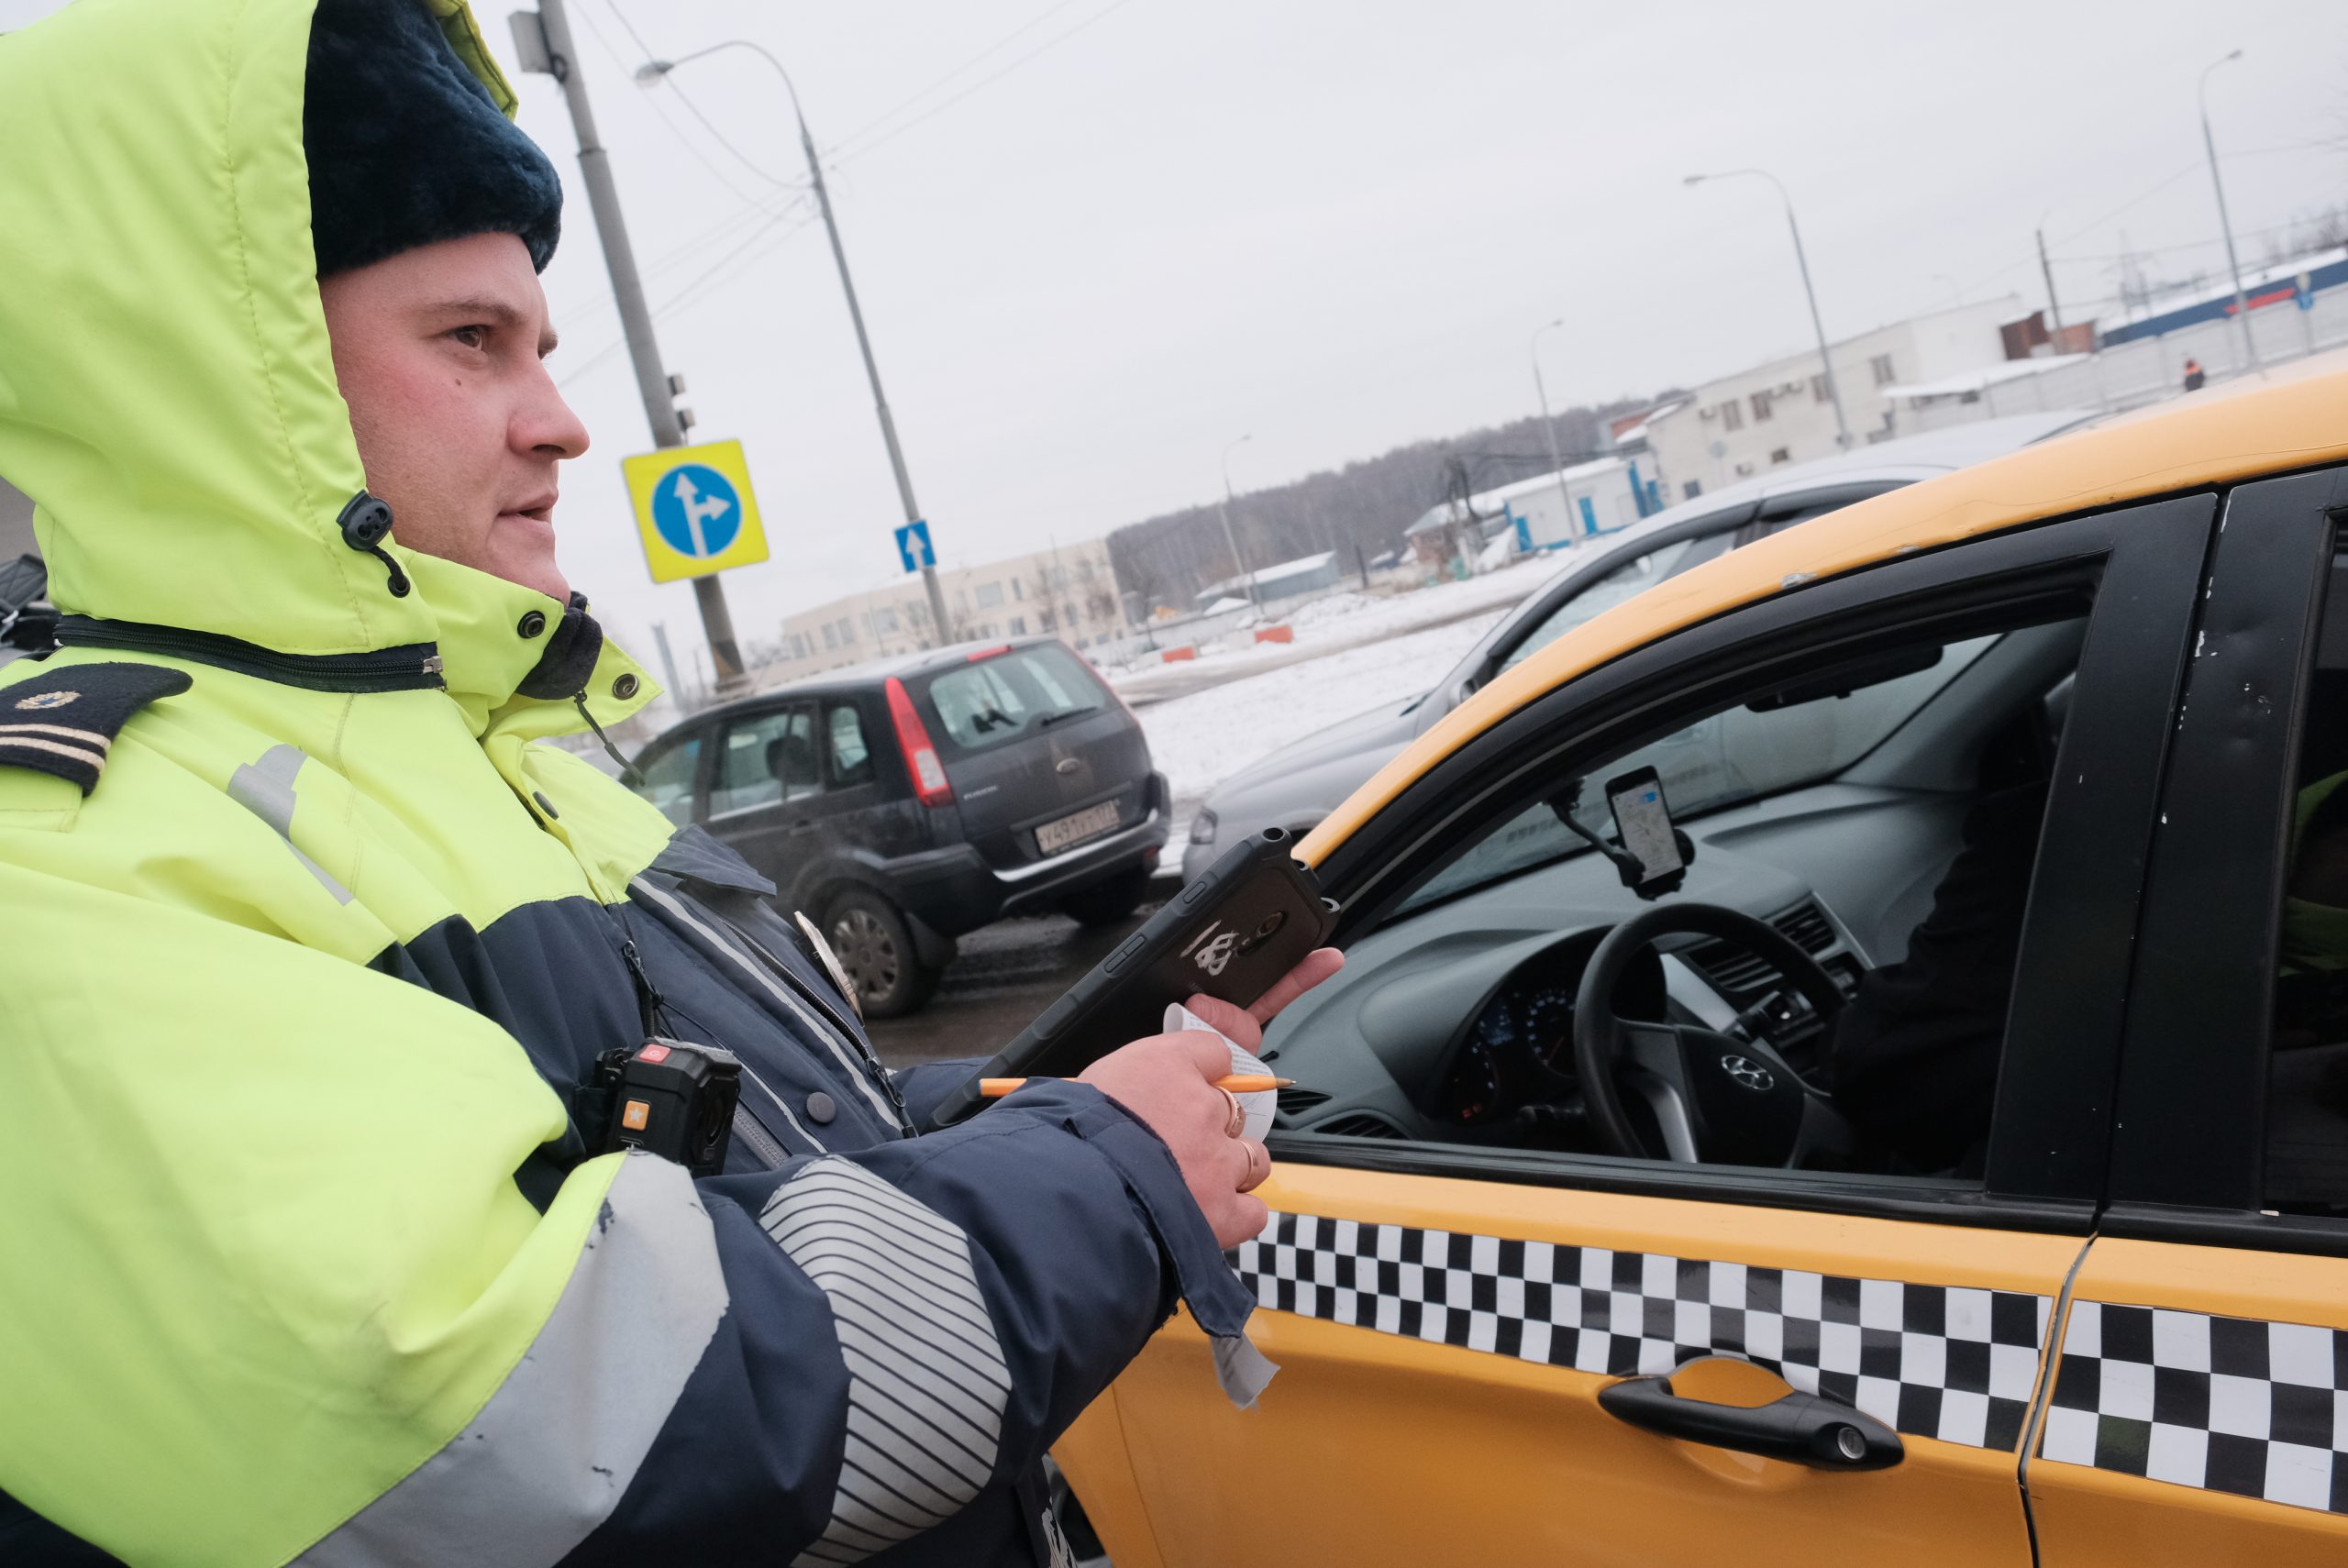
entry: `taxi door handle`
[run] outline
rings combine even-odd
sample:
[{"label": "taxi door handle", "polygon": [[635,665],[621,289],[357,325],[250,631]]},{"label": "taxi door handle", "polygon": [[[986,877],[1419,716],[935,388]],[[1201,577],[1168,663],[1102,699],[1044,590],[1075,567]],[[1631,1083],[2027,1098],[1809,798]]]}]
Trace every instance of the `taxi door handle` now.
[{"label": "taxi door handle", "polygon": [[1760,1407],[1744,1408],[1689,1398],[1674,1394],[1668,1377],[1643,1376],[1614,1383],[1599,1391],[1599,1403],[1608,1413],[1633,1425],[1672,1438],[1758,1454],[1818,1468],[1859,1471],[1896,1465],[1905,1455],[1899,1436],[1878,1421],[1840,1402],[1797,1391]]}]

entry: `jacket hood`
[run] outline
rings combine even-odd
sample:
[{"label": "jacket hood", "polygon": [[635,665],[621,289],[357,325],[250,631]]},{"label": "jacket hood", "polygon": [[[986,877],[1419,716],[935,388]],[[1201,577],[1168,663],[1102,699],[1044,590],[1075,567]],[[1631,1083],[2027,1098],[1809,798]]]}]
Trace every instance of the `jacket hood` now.
[{"label": "jacket hood", "polygon": [[[536,663],[538,647],[511,631],[534,608],[552,622],[561,608],[539,592],[386,544],[416,589],[397,598],[384,562],[347,544],[338,519],[366,481],[337,380],[316,274],[302,112],[314,0],[79,0],[0,45],[0,208],[13,219],[0,227],[0,470],[32,497],[53,601],[67,613],[214,633],[291,655],[342,655],[437,643],[449,687],[477,712],[504,707]],[[437,20],[460,58],[509,116],[517,104],[462,0],[413,0]],[[653,694],[639,675],[628,709]]]}]

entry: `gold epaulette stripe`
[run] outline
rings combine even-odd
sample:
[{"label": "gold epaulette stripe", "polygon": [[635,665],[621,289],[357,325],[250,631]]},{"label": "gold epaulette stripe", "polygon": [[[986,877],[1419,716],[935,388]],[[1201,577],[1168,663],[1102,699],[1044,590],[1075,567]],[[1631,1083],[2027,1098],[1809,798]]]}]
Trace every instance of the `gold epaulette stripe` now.
[{"label": "gold epaulette stripe", "polygon": [[43,751],[85,764],[94,769],[103,768],[106,758],[104,752],[28,735],[9,736],[0,735],[0,753],[15,747]]},{"label": "gold epaulette stripe", "polygon": [[59,737],[93,747],[103,753],[110,748],[111,737],[102,733],[84,729],[44,723],[0,723],[0,736],[26,734],[43,734]]}]

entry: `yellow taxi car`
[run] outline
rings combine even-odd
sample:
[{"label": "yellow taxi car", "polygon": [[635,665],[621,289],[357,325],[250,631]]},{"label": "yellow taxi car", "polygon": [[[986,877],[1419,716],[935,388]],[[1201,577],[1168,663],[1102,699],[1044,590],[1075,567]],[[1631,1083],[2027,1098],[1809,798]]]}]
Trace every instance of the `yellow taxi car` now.
[{"label": "yellow taxi car", "polygon": [[1301,848],[1342,907],[1348,968],[1279,1020],[1266,1053],[1286,1076],[1265,1232],[1234,1257],[1260,1305],[1250,1332],[1282,1371],[1251,1410],[1222,1398],[1202,1335],[1177,1318],[1056,1451],[1117,1568],[1318,1563],[1933,1562],[2021,1565],[2348,1562],[2348,373],[2313,373],[2167,407],[1855,505],[1709,563],[1595,619],[1493,683],[1377,776]]}]

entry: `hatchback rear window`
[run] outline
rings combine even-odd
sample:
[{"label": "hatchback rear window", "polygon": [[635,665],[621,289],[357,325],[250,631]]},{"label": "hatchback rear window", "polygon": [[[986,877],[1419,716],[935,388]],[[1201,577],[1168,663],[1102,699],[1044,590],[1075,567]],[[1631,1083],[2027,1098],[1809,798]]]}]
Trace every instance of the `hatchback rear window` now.
[{"label": "hatchback rear window", "polygon": [[1080,658],[1059,643],[1030,645],[941,673],[931,679],[925,696],[950,745],[963,751],[984,749],[1019,736],[1036,734],[1064,720],[1098,712],[1109,699]]}]

